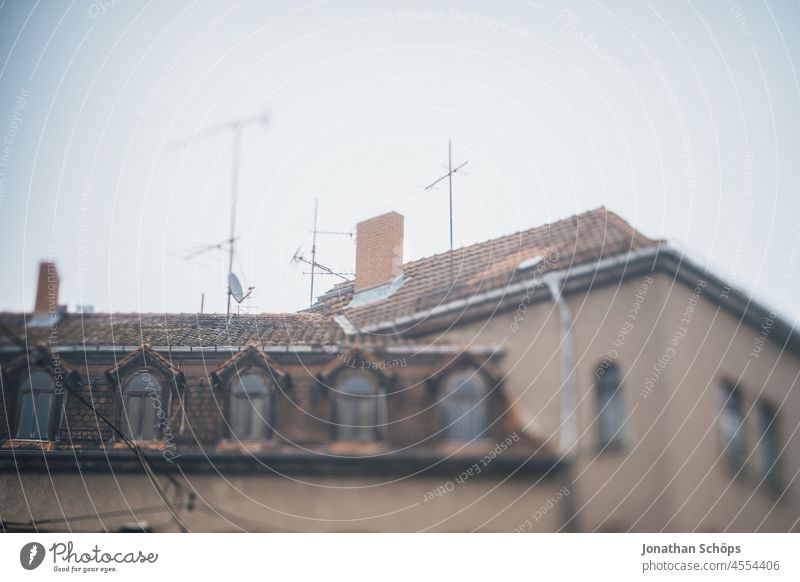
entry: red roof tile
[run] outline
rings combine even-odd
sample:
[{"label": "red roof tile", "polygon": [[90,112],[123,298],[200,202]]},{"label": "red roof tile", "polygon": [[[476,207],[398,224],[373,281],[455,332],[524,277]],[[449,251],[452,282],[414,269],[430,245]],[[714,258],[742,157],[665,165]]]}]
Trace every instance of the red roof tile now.
[{"label": "red roof tile", "polygon": [[[520,262],[538,255],[558,257],[541,270],[560,269],[656,245],[660,242],[641,235],[617,215],[602,207],[588,212],[549,224],[454,250],[452,258],[452,278],[450,253],[443,253],[409,262],[403,266],[404,284],[390,297],[357,307],[348,307],[353,297],[353,281],[341,283],[322,296],[311,312],[233,316],[230,320],[223,314],[148,314],[126,313],[104,314],[64,314],[52,336],[49,326],[34,327],[25,325],[31,316],[23,314],[0,314],[0,324],[29,345],[51,341],[52,345],[125,346],[132,347],[150,343],[153,347],[170,346],[279,346],[336,344],[347,337],[330,316],[343,312],[360,328],[430,310],[442,303],[465,298],[530,277],[530,273],[518,270]],[[360,339],[366,347],[403,343],[404,339],[396,336],[390,337],[367,336]],[[0,336],[0,345],[11,345],[13,341],[3,332]]]},{"label": "red roof tile", "polygon": [[540,273],[586,263],[656,245],[660,242],[643,236],[617,215],[601,207],[591,211],[546,225],[454,250],[452,260],[448,252],[406,263],[402,268],[406,281],[391,297],[361,306],[347,307],[353,297],[352,284],[342,283],[327,293],[328,298],[315,308],[327,314],[345,313],[350,321],[358,328],[365,328],[434,309],[438,305],[458,299],[463,299],[491,289],[497,289],[530,277],[530,273],[517,269],[521,262],[539,255],[554,260],[545,262],[539,269]]}]

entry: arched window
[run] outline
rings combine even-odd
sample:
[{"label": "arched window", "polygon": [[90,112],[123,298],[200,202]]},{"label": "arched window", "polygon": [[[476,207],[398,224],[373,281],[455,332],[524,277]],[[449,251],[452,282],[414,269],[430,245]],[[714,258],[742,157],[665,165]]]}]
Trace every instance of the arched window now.
[{"label": "arched window", "polygon": [[623,394],[619,369],[615,364],[605,361],[598,366],[595,373],[595,386],[597,410],[596,423],[598,431],[598,445],[602,447],[608,446],[612,447],[621,445],[623,440],[624,406]]},{"label": "arched window", "polygon": [[446,411],[447,433],[450,440],[468,442],[482,437],[486,427],[486,413],[485,384],[477,374],[475,370],[464,370],[450,375],[446,380],[443,401]]},{"label": "arched window", "polygon": [[256,372],[248,372],[243,374],[234,376],[232,380],[232,388],[230,392],[229,415],[228,421],[231,438],[243,441],[250,441],[267,439],[272,436],[272,413],[273,409],[272,394],[264,377]]},{"label": "arched window", "polygon": [[53,377],[48,373],[40,370],[36,370],[23,380],[18,393],[16,412],[15,437],[22,439],[48,440],[54,438],[57,419],[61,417],[58,410],[58,401],[55,383]]},{"label": "arched window", "polygon": [[373,378],[363,375],[347,375],[338,387],[339,393],[336,399],[336,439],[347,441],[374,441],[377,436],[378,415],[379,411],[379,399]]},{"label": "arched window", "polygon": [[162,391],[160,382],[150,371],[144,370],[133,374],[126,382],[123,397],[123,426],[126,436],[133,440],[156,440],[160,437],[159,420],[165,418],[167,408],[162,401]]}]

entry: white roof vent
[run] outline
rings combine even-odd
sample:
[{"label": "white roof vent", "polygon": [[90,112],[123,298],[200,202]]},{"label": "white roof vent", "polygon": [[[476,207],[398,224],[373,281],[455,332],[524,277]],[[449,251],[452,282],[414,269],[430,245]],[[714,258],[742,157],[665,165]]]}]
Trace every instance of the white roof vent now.
[{"label": "white roof vent", "polygon": [[364,290],[355,292],[352,299],[346,307],[351,308],[358,307],[381,300],[386,299],[392,295],[404,284],[407,279],[402,274],[390,282]]},{"label": "white roof vent", "polygon": [[517,267],[517,270],[526,270],[534,268],[544,261],[544,257],[540,255],[536,255],[536,256],[525,259],[520,262]]}]

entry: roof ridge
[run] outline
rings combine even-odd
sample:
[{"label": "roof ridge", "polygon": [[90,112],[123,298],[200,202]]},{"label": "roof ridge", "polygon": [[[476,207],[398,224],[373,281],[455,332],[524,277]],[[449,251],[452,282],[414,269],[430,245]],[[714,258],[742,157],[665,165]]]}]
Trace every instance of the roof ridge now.
[{"label": "roof ridge", "polygon": [[[554,227],[562,224],[603,213],[612,218],[615,224],[629,231],[632,235],[656,243],[660,241],[648,238],[632,226],[616,212],[609,210],[603,205],[601,206],[536,226],[497,237],[487,239],[453,249],[453,252],[464,252],[489,243],[505,241],[515,237],[521,237],[536,231]],[[446,256],[451,252],[448,250],[407,261],[402,265],[403,269],[421,262]],[[323,295],[333,292],[337,289],[346,288],[345,285],[354,283],[354,279],[339,283],[327,291]]]},{"label": "roof ridge", "polygon": [[[638,235],[648,239],[644,235],[631,226],[617,214],[602,205],[596,208],[562,218],[536,226],[497,237],[487,239],[461,247],[453,249],[453,252],[462,251],[480,246],[490,242],[498,242],[511,239],[516,236],[523,236],[530,233],[559,225],[597,214],[601,212],[611,215],[617,219],[623,225]],[[448,250],[404,263],[403,267],[418,262],[448,255],[450,251]]]},{"label": "roof ridge", "polygon": [[[100,312],[84,313],[72,311],[64,314],[66,316],[75,317],[82,316],[83,318],[108,317],[160,317],[160,318],[181,316],[192,317],[208,317],[225,318],[229,316],[224,313],[216,312],[206,312],[204,313],[192,312]],[[320,314],[289,311],[284,312],[263,312],[247,314],[242,314],[230,318],[234,321],[238,319],[245,319],[255,317],[284,317],[286,316],[316,318]],[[0,312],[0,316],[31,316],[32,312]]]}]

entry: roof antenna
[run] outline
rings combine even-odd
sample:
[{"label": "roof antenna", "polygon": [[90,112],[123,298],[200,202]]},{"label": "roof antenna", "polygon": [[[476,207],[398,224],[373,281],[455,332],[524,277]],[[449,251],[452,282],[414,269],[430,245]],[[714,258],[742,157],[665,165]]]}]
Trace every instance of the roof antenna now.
[{"label": "roof antenna", "polygon": [[451,281],[453,278],[453,180],[452,182],[453,175],[466,166],[468,162],[464,162],[453,169],[452,154],[452,140],[448,139],[448,172],[424,188],[425,191],[431,190],[432,188],[445,179],[448,179],[449,189],[449,211],[450,259],[450,271]]},{"label": "roof antenna", "polygon": [[316,257],[317,248],[316,241],[318,234],[331,235],[345,235],[354,238],[354,232],[336,231],[326,231],[318,230],[317,226],[318,208],[318,199],[314,200],[314,214],[312,234],[311,260],[307,260],[302,255],[299,247],[291,260],[295,263],[302,262],[311,266],[311,271],[302,273],[311,275],[310,294],[310,301],[309,306],[313,306],[314,300],[314,285],[315,275],[330,275],[337,276],[344,280],[348,280],[347,275],[354,275],[354,273],[344,272],[336,272],[329,268],[317,262]]},{"label": "roof antenna", "polygon": [[316,247],[317,227],[318,205],[318,199],[315,199],[314,204],[313,233],[312,237],[311,260],[311,265],[310,296],[310,301],[309,306],[313,305],[314,295],[314,282],[316,263]]},{"label": "roof antenna", "polygon": [[192,137],[172,143],[172,147],[185,147],[217,135],[223,132],[230,132],[232,136],[231,210],[230,211],[230,236],[228,240],[213,246],[210,248],[217,248],[222,244],[227,244],[229,248],[229,269],[227,297],[227,307],[226,314],[230,317],[231,301],[232,296],[239,303],[251,293],[252,287],[247,295],[243,295],[240,283],[238,289],[241,300],[234,296],[233,282],[239,283],[232,271],[236,237],[235,232],[237,199],[239,184],[239,168],[242,132],[246,127],[258,123],[266,128],[269,118],[265,112],[259,115],[244,117],[211,127],[196,133]]}]

